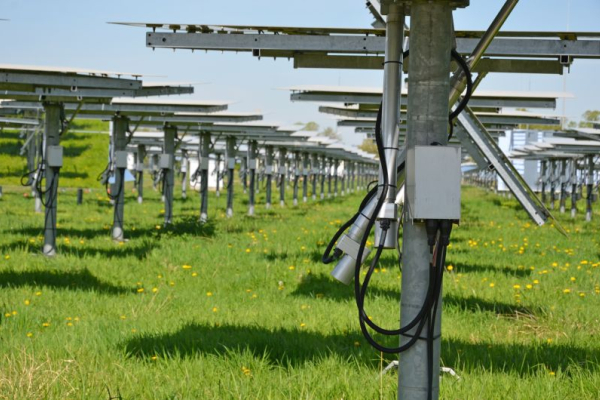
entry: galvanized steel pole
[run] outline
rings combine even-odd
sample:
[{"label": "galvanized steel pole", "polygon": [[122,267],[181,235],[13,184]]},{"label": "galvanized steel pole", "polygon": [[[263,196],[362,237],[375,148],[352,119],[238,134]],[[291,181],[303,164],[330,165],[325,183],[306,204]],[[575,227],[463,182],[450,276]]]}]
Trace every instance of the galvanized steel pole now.
[{"label": "galvanized steel pole", "polygon": [[48,166],[49,147],[58,146],[60,142],[60,121],[61,105],[57,103],[44,103],[45,118],[44,135],[44,146],[43,151],[45,166],[45,177],[46,181],[45,186],[45,218],[43,254],[47,256],[52,256],[56,255],[56,235],[57,213],[57,206],[58,184],[60,167],[52,167]]},{"label": "galvanized steel pole", "polygon": [[167,156],[168,165],[163,164],[164,187],[165,207],[165,212],[164,225],[167,226],[172,223],[173,213],[174,188],[175,182],[174,180],[175,176],[174,166],[175,140],[177,133],[177,127],[170,125],[166,125],[164,128],[164,143],[163,154]]},{"label": "galvanized steel pole", "polygon": [[[417,146],[430,146],[435,143],[447,145],[449,99],[450,87],[449,75],[453,35],[451,6],[447,0],[433,1],[421,1],[411,2],[411,25],[407,128],[406,147],[413,150]],[[405,326],[416,317],[427,295],[429,283],[431,254],[429,249],[425,224],[421,222],[409,221],[410,215],[405,208],[405,222],[403,226],[403,258],[401,312],[401,326]],[[401,400],[427,400],[429,385],[428,379],[427,344],[426,340],[417,340],[415,344],[400,356],[398,393]],[[440,287],[439,310],[436,314],[433,330],[433,365],[429,367],[433,370],[432,398],[437,399],[439,395],[439,383],[441,332],[441,316],[442,304]],[[401,336],[400,344],[404,346],[411,338],[407,336]],[[427,323],[423,331],[427,337],[430,330]],[[414,327],[409,334],[416,334]],[[405,193],[405,205],[409,199]]]},{"label": "galvanized steel pole", "polygon": [[209,169],[209,162],[211,139],[210,133],[205,132],[201,134],[200,140],[199,159],[200,177],[201,181],[200,190],[201,207],[200,212],[200,222],[204,223],[207,222],[208,216],[208,191]]},{"label": "galvanized steel pole", "polygon": [[124,210],[125,180],[126,160],[123,160],[122,158],[127,145],[127,139],[126,135],[129,121],[125,116],[117,115],[112,118],[113,126],[113,149],[112,160],[115,165],[115,183],[113,187],[116,193],[110,193],[114,201],[114,212],[112,234],[112,239],[116,241],[124,241]]}]

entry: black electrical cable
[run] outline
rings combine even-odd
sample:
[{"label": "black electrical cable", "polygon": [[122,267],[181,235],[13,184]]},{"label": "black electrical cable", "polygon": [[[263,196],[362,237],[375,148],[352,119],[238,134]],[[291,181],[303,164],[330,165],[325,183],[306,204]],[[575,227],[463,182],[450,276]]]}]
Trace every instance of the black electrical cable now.
[{"label": "black electrical cable", "polygon": [[452,110],[449,117],[450,131],[448,138],[448,142],[452,138],[453,134],[453,122],[464,109],[465,109],[469,102],[473,93],[473,84],[472,75],[468,65],[464,58],[454,49],[452,49],[451,52],[452,57],[459,65],[463,70],[465,74],[466,78],[467,87],[466,88],[467,92],[453,112]]}]

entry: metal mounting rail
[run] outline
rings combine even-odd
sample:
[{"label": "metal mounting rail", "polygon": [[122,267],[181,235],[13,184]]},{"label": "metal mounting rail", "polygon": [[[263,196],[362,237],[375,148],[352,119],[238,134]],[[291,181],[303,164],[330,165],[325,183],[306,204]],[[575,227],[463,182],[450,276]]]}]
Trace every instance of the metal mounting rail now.
[{"label": "metal mounting rail", "polygon": [[546,223],[549,219],[553,221],[555,227],[562,233],[566,235],[566,231],[562,228],[520,175],[506,156],[501,150],[487,131],[471,110],[467,107],[458,117],[458,121],[466,131],[484,157],[489,161],[490,167],[493,167],[506,184],[517,200],[518,200],[534,222],[541,226]]}]

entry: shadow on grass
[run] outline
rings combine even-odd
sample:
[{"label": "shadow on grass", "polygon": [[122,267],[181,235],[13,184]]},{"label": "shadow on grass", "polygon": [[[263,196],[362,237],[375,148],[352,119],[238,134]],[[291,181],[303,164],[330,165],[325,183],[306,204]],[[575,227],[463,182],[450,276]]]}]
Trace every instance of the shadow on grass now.
[{"label": "shadow on grass", "polygon": [[[350,356],[357,357],[359,362],[376,370],[378,366],[378,360],[371,351],[357,351],[354,342],[365,343],[358,332],[345,335],[338,334],[326,335],[316,332],[279,329],[271,330],[253,326],[243,326],[227,325],[215,326],[193,323],[184,326],[175,332],[151,335],[142,335],[134,337],[123,344],[126,352],[130,357],[144,360],[157,355],[169,359],[190,358],[200,355],[214,355],[229,359],[231,353],[251,352],[255,357],[267,360],[274,365],[288,366],[299,366],[336,354],[346,359]],[[540,370],[562,371],[567,374],[576,369],[599,370],[600,353],[596,350],[568,345],[533,345],[494,343],[483,342],[474,344],[459,340],[442,338],[442,363],[459,371],[470,372],[478,372],[482,370],[513,373],[520,376],[536,375]]]},{"label": "shadow on grass", "polygon": [[[156,335],[137,336],[127,341],[124,345],[126,351],[130,356],[143,359],[155,356],[170,358],[193,357],[199,354],[208,354],[220,356],[233,351],[239,352],[250,351],[255,357],[266,358],[271,364],[287,366],[295,366],[337,353],[345,357],[356,352],[354,343],[362,339],[359,332],[343,335],[339,334],[327,335],[315,332],[279,329],[269,330],[262,327],[226,325],[215,326],[193,323],[184,326],[176,332]],[[377,360],[371,361],[373,355],[369,352],[362,358],[365,363],[371,363],[375,367]]]},{"label": "shadow on grass", "polygon": [[48,270],[20,271],[9,270],[0,272],[0,287],[6,288],[27,287],[44,287],[63,290],[87,291],[114,295],[132,293],[136,293],[136,288],[128,288],[114,285],[102,281],[95,276],[87,269],[75,271]]},{"label": "shadow on grass", "polygon": [[479,373],[483,369],[494,373],[507,372],[515,373],[520,376],[534,375],[540,370],[544,372],[561,370],[568,375],[572,372],[583,369],[589,372],[600,370],[600,353],[597,348],[583,348],[567,344],[555,345],[545,345],[503,344],[484,342],[475,344],[456,339],[442,339],[442,364],[458,370]]},{"label": "shadow on grass", "polygon": [[[538,307],[531,307],[517,306],[502,302],[496,302],[487,300],[472,296],[468,297],[461,297],[450,294],[444,294],[443,299],[443,304],[444,308],[448,308],[471,312],[487,312],[508,317],[520,315],[538,315],[544,312],[542,308]],[[354,301],[354,288],[353,284],[347,286],[334,280],[332,277],[322,274],[311,274],[304,277],[297,287],[291,294],[293,296],[317,298],[315,297],[321,297],[335,301]],[[399,301],[401,294],[400,290],[384,289],[372,286],[368,291],[368,296],[372,297],[387,298],[395,301]]]}]

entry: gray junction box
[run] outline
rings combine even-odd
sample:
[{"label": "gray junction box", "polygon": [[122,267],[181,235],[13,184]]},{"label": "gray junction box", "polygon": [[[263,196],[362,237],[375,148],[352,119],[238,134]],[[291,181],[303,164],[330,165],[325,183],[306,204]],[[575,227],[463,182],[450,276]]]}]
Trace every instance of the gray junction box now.
[{"label": "gray junction box", "polygon": [[410,220],[444,219],[456,221],[460,220],[461,151],[459,147],[435,146],[418,146],[407,151],[406,170],[407,209]]}]

